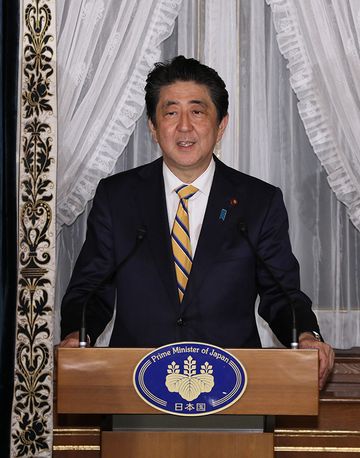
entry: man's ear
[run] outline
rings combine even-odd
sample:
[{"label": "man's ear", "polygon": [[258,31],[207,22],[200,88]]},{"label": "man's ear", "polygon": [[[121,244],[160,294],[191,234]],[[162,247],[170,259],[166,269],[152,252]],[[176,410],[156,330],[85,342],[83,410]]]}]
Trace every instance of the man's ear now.
[{"label": "man's ear", "polygon": [[227,113],[221,121],[218,127],[217,140],[218,143],[221,140],[226,128],[228,124],[229,116]]},{"label": "man's ear", "polygon": [[154,142],[158,143],[157,136],[156,128],[155,127],[150,118],[149,118],[147,122],[148,122],[148,126],[152,137],[154,141]]}]

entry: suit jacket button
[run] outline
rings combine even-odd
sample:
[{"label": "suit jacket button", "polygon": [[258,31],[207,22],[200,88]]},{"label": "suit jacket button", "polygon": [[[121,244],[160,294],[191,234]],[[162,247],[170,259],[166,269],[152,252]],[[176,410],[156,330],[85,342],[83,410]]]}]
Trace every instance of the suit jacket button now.
[{"label": "suit jacket button", "polygon": [[183,318],[180,317],[177,321],[177,325],[179,326],[183,326],[185,324]]}]

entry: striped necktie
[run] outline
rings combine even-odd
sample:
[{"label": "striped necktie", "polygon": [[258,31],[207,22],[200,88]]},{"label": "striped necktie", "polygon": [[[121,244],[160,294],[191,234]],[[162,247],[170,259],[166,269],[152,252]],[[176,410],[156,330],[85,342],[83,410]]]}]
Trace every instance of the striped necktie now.
[{"label": "striped necktie", "polygon": [[188,199],[194,195],[199,190],[191,185],[183,185],[176,190],[176,191],[180,199],[171,235],[174,260],[178,287],[178,291],[180,302],[182,301],[186,287],[192,264],[192,257],[190,240],[189,225],[188,203]]}]

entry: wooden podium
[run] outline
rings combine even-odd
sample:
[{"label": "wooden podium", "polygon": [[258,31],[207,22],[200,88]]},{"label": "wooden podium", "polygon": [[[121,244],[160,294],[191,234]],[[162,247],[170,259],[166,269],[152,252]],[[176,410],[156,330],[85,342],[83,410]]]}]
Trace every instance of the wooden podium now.
[{"label": "wooden podium", "polygon": [[[133,372],[138,363],[151,349],[86,348],[82,349],[58,348],[57,363],[57,413],[140,414],[165,415],[144,402],[137,394],[132,384]],[[252,349],[227,350],[240,360],[247,372],[248,384],[245,393],[237,402],[221,413],[221,415],[317,415],[319,402],[318,379],[318,356],[316,350]],[[165,431],[102,431],[101,457],[105,458],[115,457],[138,458],[172,458],[195,457],[200,458],[273,457],[273,436],[272,432],[254,433],[227,431]]]}]

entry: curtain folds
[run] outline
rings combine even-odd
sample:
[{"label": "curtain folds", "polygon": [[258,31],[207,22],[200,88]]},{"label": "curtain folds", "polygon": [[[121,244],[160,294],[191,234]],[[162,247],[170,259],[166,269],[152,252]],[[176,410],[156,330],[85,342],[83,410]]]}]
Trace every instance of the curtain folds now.
[{"label": "curtain folds", "polygon": [[160,54],[159,45],[172,31],[182,0],[174,0],[170,2],[163,0],[125,0],[118,2],[99,0],[88,0],[76,1],[62,0],[58,2],[58,31],[59,116],[58,121],[61,150],[58,167],[58,223],[60,227],[64,224],[71,224],[79,214],[83,212],[87,203],[93,196],[99,180],[113,171],[116,162],[126,145],[144,106],[144,85],[147,74],[153,63],[159,60]]},{"label": "curtain folds", "polygon": [[309,138],[315,152],[327,173],[329,183],[339,200],[347,206],[350,218],[355,226],[360,230],[360,131],[359,126],[360,104],[360,3],[356,0],[320,0],[305,2],[293,0],[267,0],[272,9],[280,51],[288,61],[291,85],[299,99],[298,108]]},{"label": "curtain folds", "polygon": [[[302,288],[312,299],[325,339],[338,348],[347,348],[360,345],[360,235],[348,218],[345,206],[338,201],[328,185],[326,174],[311,145],[298,112],[297,101],[289,81],[291,75],[279,50],[271,9],[264,0],[229,0],[222,2],[215,0],[183,0],[173,32],[160,46],[159,60],[169,59],[178,54],[194,57],[215,68],[226,82],[230,95],[230,122],[229,127],[216,154],[229,165],[277,185],[282,189],[289,215],[291,241],[301,267]],[[85,236],[86,218],[91,202],[83,214],[70,226],[64,225],[58,239],[57,312],[79,250]],[[118,158],[113,170],[117,172],[149,162],[161,153],[148,135],[145,112],[139,118],[124,150],[118,149]],[[265,324],[260,322],[263,345],[274,345],[274,341]],[[59,143],[59,154],[63,155],[63,144]],[[59,21],[60,34],[65,22]],[[339,128],[332,133],[337,138]],[[66,139],[64,133],[59,139]],[[69,132],[74,127],[70,123]]]}]

